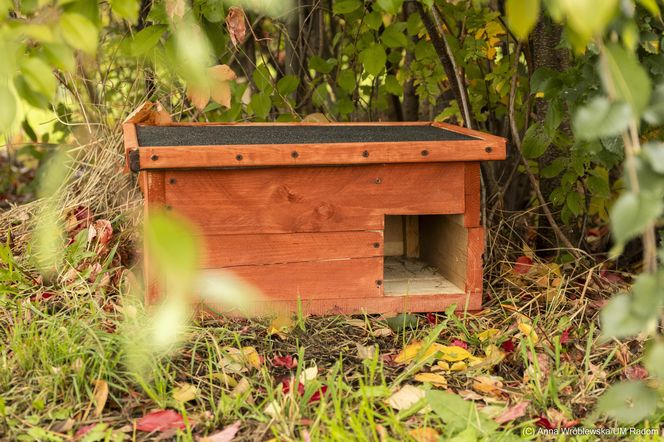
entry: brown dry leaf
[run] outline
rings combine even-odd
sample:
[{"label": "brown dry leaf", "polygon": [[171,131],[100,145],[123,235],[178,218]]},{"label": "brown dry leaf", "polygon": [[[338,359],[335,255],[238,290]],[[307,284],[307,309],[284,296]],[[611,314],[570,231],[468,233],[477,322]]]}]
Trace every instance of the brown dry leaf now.
[{"label": "brown dry leaf", "polygon": [[437,387],[443,388],[447,388],[447,381],[445,377],[439,374],[431,373],[420,373],[414,376],[414,378],[417,381],[425,383],[429,383]]},{"label": "brown dry leaf", "polygon": [[290,315],[279,315],[272,321],[268,327],[267,332],[268,336],[275,335],[282,339],[286,339],[288,334],[294,327],[294,323]]},{"label": "brown dry leaf", "polygon": [[233,46],[236,47],[244,41],[246,34],[246,30],[245,15],[243,9],[240,7],[234,6],[229,8],[229,11],[225,21]]},{"label": "brown dry leaf", "polygon": [[173,390],[172,397],[176,402],[183,403],[196,399],[198,392],[197,388],[193,385],[187,383],[183,383],[175,389]]},{"label": "brown dry leaf", "polygon": [[224,65],[218,65],[208,68],[208,74],[210,78],[210,95],[212,99],[219,104],[229,109],[231,105],[231,96],[230,81],[235,79],[236,75],[232,69],[227,65],[223,64]]},{"label": "brown dry leaf", "polygon": [[226,427],[221,431],[201,439],[200,438],[200,442],[228,442],[232,441],[239,430],[241,425],[241,421],[237,421],[232,424]]},{"label": "brown dry leaf", "polygon": [[400,389],[389,397],[387,400],[388,405],[397,410],[405,410],[409,408],[425,397],[425,391],[421,388],[410,385],[406,385]]},{"label": "brown dry leaf", "polygon": [[409,433],[413,439],[417,442],[438,442],[440,438],[440,435],[435,429],[426,427],[427,428],[420,428],[412,430]]},{"label": "brown dry leaf", "polygon": [[185,0],[166,0],[165,8],[166,14],[171,21],[176,21],[175,18],[180,19],[184,16],[185,10]]},{"label": "brown dry leaf", "polygon": [[302,121],[305,122],[328,123],[330,121],[329,120],[324,114],[320,113],[313,113],[306,116],[305,117]]},{"label": "brown dry leaf", "polygon": [[495,418],[495,421],[500,424],[509,422],[514,420],[525,415],[527,408],[531,401],[522,401],[508,408],[506,408],[502,414]]},{"label": "brown dry leaf", "polygon": [[186,93],[187,97],[195,108],[199,110],[203,110],[207,105],[210,99],[210,89],[207,85],[197,86],[192,85],[188,85]]},{"label": "brown dry leaf", "polygon": [[155,106],[156,110],[154,114],[154,125],[166,125],[172,123],[172,119],[171,115],[167,112],[160,102],[157,102]]},{"label": "brown dry leaf", "polygon": [[103,380],[96,380],[94,383],[95,386],[94,391],[94,399],[95,409],[93,413],[95,417],[99,417],[102,413],[108,398],[109,388],[107,382]]},{"label": "brown dry leaf", "polygon": [[476,377],[473,381],[473,389],[478,392],[487,394],[495,396],[500,396],[503,385],[500,378],[494,376],[490,376],[480,376]]},{"label": "brown dry leaf", "polygon": [[242,377],[238,383],[236,385],[231,392],[232,396],[236,397],[242,394],[250,389],[250,384],[246,377]]},{"label": "brown dry leaf", "polygon": [[347,319],[345,322],[349,325],[359,328],[366,329],[366,323],[364,320],[356,319]]},{"label": "brown dry leaf", "polygon": [[391,329],[387,327],[385,327],[374,330],[372,334],[375,337],[388,337],[393,335],[394,333]]},{"label": "brown dry leaf", "polygon": [[376,351],[376,347],[375,345],[367,346],[362,345],[358,343],[356,343],[357,352],[359,357],[364,360],[371,360],[375,357]]}]

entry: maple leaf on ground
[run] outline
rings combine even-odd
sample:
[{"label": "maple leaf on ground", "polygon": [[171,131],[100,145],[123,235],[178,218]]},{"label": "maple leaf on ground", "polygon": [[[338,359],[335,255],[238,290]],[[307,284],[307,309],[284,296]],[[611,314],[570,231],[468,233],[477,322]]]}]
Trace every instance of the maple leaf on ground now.
[{"label": "maple leaf on ground", "polygon": [[273,366],[278,367],[284,367],[288,369],[292,369],[298,366],[298,360],[291,355],[287,355],[285,356],[274,356],[272,362]]},{"label": "maple leaf on ground", "polygon": [[[162,410],[154,411],[140,418],[136,422],[136,429],[145,432],[162,432],[170,430],[187,428],[182,415],[173,410],[169,409],[167,410]],[[190,419],[190,425],[194,424]]]},{"label": "maple leaf on ground", "polygon": [[[288,394],[291,391],[292,387],[293,379],[287,379],[282,382],[282,390],[284,394]],[[304,384],[298,381],[297,386],[297,392],[300,396],[304,394],[305,390]]]},{"label": "maple leaf on ground", "polygon": [[510,339],[506,341],[504,341],[501,345],[501,349],[507,353],[509,353],[514,352],[515,348],[514,340]]},{"label": "maple leaf on ground", "polygon": [[425,390],[411,385],[406,385],[390,396],[387,400],[388,405],[397,410],[406,410],[424,398],[426,394]]},{"label": "maple leaf on ground", "polygon": [[502,414],[495,418],[495,421],[500,424],[510,422],[525,415],[526,410],[531,401],[522,401],[506,409]]}]

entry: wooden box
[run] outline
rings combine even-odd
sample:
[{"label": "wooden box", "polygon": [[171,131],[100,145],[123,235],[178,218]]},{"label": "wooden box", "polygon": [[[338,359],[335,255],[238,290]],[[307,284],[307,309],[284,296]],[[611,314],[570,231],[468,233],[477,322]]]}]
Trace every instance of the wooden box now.
[{"label": "wooden box", "polygon": [[[458,309],[475,310],[481,308],[483,233],[480,221],[480,161],[505,159],[505,139],[447,124],[424,122],[402,123],[263,123],[144,124],[133,122],[123,125],[129,169],[140,174],[148,217],[152,208],[162,206],[187,217],[199,227],[205,244],[204,269],[227,269],[259,288],[266,297],[255,308],[256,314],[269,313],[283,304],[294,310],[300,301],[304,312],[314,314],[440,311],[455,303]],[[158,301],[159,292],[148,274],[147,303]]]}]

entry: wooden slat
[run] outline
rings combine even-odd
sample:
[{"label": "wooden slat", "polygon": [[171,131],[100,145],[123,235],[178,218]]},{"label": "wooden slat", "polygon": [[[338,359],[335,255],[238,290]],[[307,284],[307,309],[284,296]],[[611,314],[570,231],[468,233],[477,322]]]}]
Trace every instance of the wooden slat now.
[{"label": "wooden slat", "polygon": [[[144,146],[139,148],[141,169],[169,169],[225,167],[286,166],[359,164],[410,163],[450,162],[496,160],[504,159],[504,145],[495,141],[477,140],[463,140],[461,141],[447,141],[387,142],[286,145],[263,144],[259,145],[197,146],[162,146],[156,147]],[[491,147],[491,151],[487,152],[487,147]]]},{"label": "wooden slat", "polygon": [[482,256],[484,249],[484,230],[480,227],[475,228],[469,228],[467,234],[468,238],[466,268],[466,276],[465,289],[467,293],[476,298],[481,302],[483,291],[483,269]]},{"label": "wooden slat", "polygon": [[227,270],[258,288],[263,294],[267,300],[291,300],[299,298],[314,300],[318,299],[378,297],[382,295],[382,284],[383,262],[382,257],[364,258],[282,264],[234,267]]},{"label": "wooden slat", "polygon": [[177,212],[189,218],[207,234],[272,233],[366,230],[383,230],[384,214],[417,214],[462,213],[464,209],[463,182],[464,167],[461,163],[378,165],[358,167],[326,167],[199,171],[166,171],[166,202]]},{"label": "wooden slat", "polygon": [[[154,212],[163,209],[164,201],[164,179],[165,171],[144,171],[139,174],[140,182],[144,197],[144,219],[148,219]],[[156,303],[160,298],[160,290],[156,270],[150,256],[146,241],[144,239],[143,256],[143,269],[145,289],[145,303],[148,305]]]},{"label": "wooden slat", "polygon": [[400,256],[404,254],[404,239],[403,216],[399,215],[385,216],[384,235],[384,256]]},{"label": "wooden slat", "polygon": [[406,256],[412,258],[417,258],[420,254],[420,242],[419,219],[418,215],[409,215],[404,217],[405,222],[404,231],[404,238],[405,242]]},{"label": "wooden slat", "polygon": [[354,231],[352,232],[330,232],[279,234],[225,235],[204,236],[203,241],[206,249],[201,267],[205,269],[252,265],[257,265],[334,260],[351,258],[374,257],[383,255],[383,231]]},{"label": "wooden slat", "polygon": [[[253,304],[248,314],[255,316],[272,316],[278,311],[286,311],[297,312],[300,304],[305,315],[368,314],[384,314],[391,315],[401,312],[441,312],[453,304],[456,304],[456,311],[477,311],[481,309],[481,298],[477,296],[470,296],[464,293],[457,294],[410,296],[367,297],[347,298],[317,299],[302,299],[300,303],[296,298],[280,301],[263,301]],[[218,305],[212,305],[207,310],[204,306],[200,307],[201,311],[218,313],[225,312],[231,315],[238,315],[238,313]]]},{"label": "wooden slat", "polygon": [[480,164],[476,162],[472,162],[468,163],[465,163],[464,186],[465,202],[465,209],[463,222],[465,227],[477,227],[481,225],[481,195]]},{"label": "wooden slat", "polygon": [[441,274],[455,285],[459,287],[466,287],[466,281],[468,244],[468,229],[443,216],[425,217],[422,221],[422,247],[421,252],[422,260],[438,268]]},{"label": "wooden slat", "polygon": [[138,148],[138,141],[137,136],[136,127],[134,123],[125,122],[122,126],[123,130],[123,138],[125,149],[125,165],[123,171],[124,173],[128,173],[130,171],[129,166],[129,152],[133,150]]}]

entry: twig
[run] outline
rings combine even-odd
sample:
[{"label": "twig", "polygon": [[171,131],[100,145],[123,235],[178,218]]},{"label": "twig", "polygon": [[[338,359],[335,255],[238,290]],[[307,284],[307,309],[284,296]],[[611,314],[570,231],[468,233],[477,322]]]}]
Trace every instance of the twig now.
[{"label": "twig", "polygon": [[513,68],[514,71],[512,76],[511,83],[508,112],[512,136],[512,140],[516,147],[522,163],[533,188],[540,203],[545,216],[556,236],[576,259],[580,259],[581,257],[576,248],[562,231],[555,220],[548,206],[548,203],[541,192],[538,182],[531,170],[527,160],[523,154],[521,147],[521,140],[516,123],[515,114],[515,102],[518,73],[518,66],[521,49],[521,42],[517,42],[514,54],[515,54]]}]

